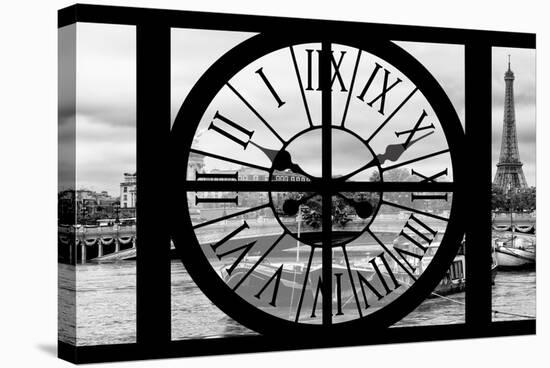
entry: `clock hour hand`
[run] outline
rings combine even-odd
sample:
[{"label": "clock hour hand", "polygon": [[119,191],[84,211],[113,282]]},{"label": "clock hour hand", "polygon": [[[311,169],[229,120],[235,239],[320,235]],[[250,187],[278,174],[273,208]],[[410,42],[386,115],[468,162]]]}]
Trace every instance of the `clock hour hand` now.
[{"label": "clock hour hand", "polygon": [[269,149],[261,146],[256,143],[251,141],[250,143],[254,145],[264,153],[272,163],[272,165],[275,170],[282,171],[289,169],[293,172],[308,177],[310,180],[315,179],[311,175],[307,174],[300,166],[292,162],[291,156],[289,152],[285,150],[281,150],[281,151]]}]

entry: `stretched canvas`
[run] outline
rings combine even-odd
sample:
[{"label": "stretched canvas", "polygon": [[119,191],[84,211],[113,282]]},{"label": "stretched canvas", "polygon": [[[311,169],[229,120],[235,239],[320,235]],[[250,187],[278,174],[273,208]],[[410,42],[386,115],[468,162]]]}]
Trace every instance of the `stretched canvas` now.
[{"label": "stretched canvas", "polygon": [[75,5],[59,11],[59,177],[58,205],[59,357],[77,363],[485,337],[535,333],[536,210],[535,205],[535,35],[518,33],[85,5]]}]

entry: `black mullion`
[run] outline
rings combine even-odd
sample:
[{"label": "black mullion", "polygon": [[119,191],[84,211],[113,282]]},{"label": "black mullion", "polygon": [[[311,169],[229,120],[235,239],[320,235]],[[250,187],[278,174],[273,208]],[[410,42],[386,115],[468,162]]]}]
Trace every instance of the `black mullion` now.
[{"label": "black mullion", "polygon": [[330,189],[332,178],[332,165],[331,116],[332,112],[331,105],[331,43],[323,40],[319,60],[319,82],[321,87],[322,93],[321,103],[322,107],[322,173],[323,183],[325,187],[322,196],[322,235],[323,239],[322,258],[322,291],[323,301],[322,308],[323,312],[322,316],[323,324],[328,325],[332,324],[332,252],[331,231],[332,223],[331,219],[332,195]]},{"label": "black mullion", "polygon": [[[268,192],[289,191],[314,192],[322,192],[325,187],[322,181],[308,182],[268,181],[261,181],[209,180],[202,181],[184,181],[182,185],[184,190],[190,192],[204,191],[253,192],[270,191]],[[331,185],[331,189],[335,192],[358,192],[362,191],[373,192],[424,192],[435,193],[454,192],[456,185],[452,182],[381,182],[377,181],[373,182],[364,181],[350,182],[334,181]]]},{"label": "black mullion", "polygon": [[492,50],[490,43],[483,44],[470,44],[465,46],[465,65],[466,147],[476,147],[476,149],[464,150],[466,155],[464,159],[468,164],[469,175],[476,178],[476,182],[479,186],[474,190],[469,192],[469,199],[475,206],[474,211],[469,211],[466,232],[466,323],[473,328],[479,329],[491,323],[491,247],[492,237],[491,214],[492,208],[491,199],[492,125],[492,58],[491,54]]},{"label": "black mullion", "polygon": [[139,201],[136,207],[137,230],[136,291],[136,319],[137,341],[139,345],[145,345],[148,349],[155,350],[171,341],[170,258],[170,237],[164,216],[158,214],[167,214],[166,201],[158,200],[158,195],[166,191],[166,182],[162,180],[169,171],[168,148],[170,129],[170,28],[166,26],[138,25],[136,29],[137,105],[137,192]]}]

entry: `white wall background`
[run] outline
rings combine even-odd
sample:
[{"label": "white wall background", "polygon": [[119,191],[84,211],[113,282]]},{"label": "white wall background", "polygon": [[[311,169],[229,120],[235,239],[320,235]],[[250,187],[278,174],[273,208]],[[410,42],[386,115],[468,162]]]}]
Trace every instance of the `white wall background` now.
[{"label": "white wall background", "polygon": [[[55,367],[69,365],[55,358],[57,323],[56,262],[57,122],[57,9],[69,5],[70,1],[51,0],[47,1],[3,1],[0,12],[0,179],[0,232],[0,367]],[[544,160],[550,153],[549,145],[539,144],[537,154],[539,158],[537,171],[539,236],[538,259],[538,335],[534,337],[521,337],[302,351],[290,352],[122,363],[116,366],[197,367],[201,366],[248,367],[289,367],[303,365],[319,367],[346,366],[469,367],[545,367],[550,337],[548,310],[548,272],[545,268],[550,262],[546,248],[550,239],[544,225],[548,223],[548,170],[543,169]],[[340,0],[331,2],[283,0],[273,1],[243,0],[204,0],[192,2],[162,0],[152,1],[95,1],[95,3],[181,9],[420,25],[534,32],[538,33],[537,88],[537,133],[539,143],[550,137],[548,130],[549,69],[550,59],[549,52],[550,28],[547,18],[548,12],[543,1],[434,1],[354,1]]]}]

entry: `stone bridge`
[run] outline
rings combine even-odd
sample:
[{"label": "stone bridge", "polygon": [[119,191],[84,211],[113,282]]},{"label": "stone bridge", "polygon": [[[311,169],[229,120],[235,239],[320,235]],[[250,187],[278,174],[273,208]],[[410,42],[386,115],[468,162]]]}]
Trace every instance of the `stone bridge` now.
[{"label": "stone bridge", "polygon": [[88,226],[84,225],[70,226],[58,226],[58,258],[60,262],[72,264],[79,263],[85,263],[91,260],[101,260],[105,258],[113,258],[113,255],[131,255],[130,249],[135,249],[136,245],[136,225],[121,225],[115,224],[111,226]]},{"label": "stone bridge", "polygon": [[[90,226],[80,225],[76,227],[66,226],[59,226],[58,232],[59,244],[59,261],[65,263],[86,263],[90,261],[99,262],[109,262],[123,260],[134,259],[136,255],[136,225],[115,225],[109,226]],[[249,228],[237,234],[232,240],[251,238],[274,238],[281,234],[281,227],[277,220],[273,219],[259,218],[261,219],[246,219]],[[196,234],[200,244],[210,244],[219,240],[221,234],[229,234],[241,225],[244,219],[233,219],[219,222],[197,230]],[[371,226],[371,230],[377,233],[391,234],[400,232],[408,218],[396,215],[380,215]],[[361,223],[349,222],[345,227],[346,231],[362,230],[365,224]],[[441,221],[434,220],[425,222],[431,227],[437,230],[442,230]],[[167,231],[166,228],[159,231]]]}]

